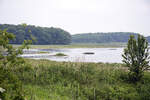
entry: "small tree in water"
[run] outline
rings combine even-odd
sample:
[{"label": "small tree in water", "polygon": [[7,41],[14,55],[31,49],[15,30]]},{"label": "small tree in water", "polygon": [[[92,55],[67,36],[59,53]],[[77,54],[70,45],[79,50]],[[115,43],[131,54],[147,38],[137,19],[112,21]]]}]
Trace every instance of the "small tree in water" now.
[{"label": "small tree in water", "polygon": [[127,48],[124,49],[124,54],[122,55],[123,59],[123,61],[129,69],[130,73],[129,71],[129,77],[130,81],[135,82],[139,81],[143,76],[144,75],[144,71],[148,70],[149,66],[148,63],[149,65],[149,52],[148,43],[146,39],[145,40],[144,36],[140,35],[138,35],[137,41],[133,35],[131,35],[129,39],[127,44]]}]

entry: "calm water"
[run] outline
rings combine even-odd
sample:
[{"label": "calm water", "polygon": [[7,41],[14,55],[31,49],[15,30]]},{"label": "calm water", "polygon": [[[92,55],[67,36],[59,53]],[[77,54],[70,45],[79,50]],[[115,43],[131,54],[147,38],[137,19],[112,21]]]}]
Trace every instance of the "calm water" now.
[{"label": "calm water", "polygon": [[[121,55],[123,52],[123,48],[114,48],[116,49],[112,48],[77,48],[73,49],[31,49],[27,51],[25,50],[27,52],[23,55],[22,56],[24,57],[38,59],[47,59],[55,61],[63,61],[80,62],[103,62],[116,63],[120,63],[122,62],[122,58]],[[67,56],[60,57],[54,56],[56,53],[63,53],[67,55]],[[38,54],[36,53],[40,51],[45,51],[50,53],[42,54]],[[92,52],[95,54],[89,54],[91,55],[83,54],[86,52]]]}]

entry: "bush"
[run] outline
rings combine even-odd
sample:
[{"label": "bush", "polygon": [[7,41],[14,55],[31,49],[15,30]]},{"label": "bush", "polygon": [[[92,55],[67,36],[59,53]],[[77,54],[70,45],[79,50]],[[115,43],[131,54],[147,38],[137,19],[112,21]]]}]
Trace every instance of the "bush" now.
[{"label": "bush", "polygon": [[8,100],[24,100],[23,93],[24,95],[22,88],[22,84],[18,77],[17,77],[15,72],[16,72],[17,67],[22,66],[25,62],[23,58],[19,57],[17,57],[21,54],[23,54],[23,49],[27,47],[28,49],[28,44],[29,44],[33,41],[29,40],[25,40],[22,46],[16,49],[10,44],[9,45],[10,40],[12,40],[14,39],[14,35],[10,33],[7,32],[7,30],[0,30],[0,87],[4,88],[6,91],[5,90],[4,94],[0,94],[1,96],[0,98],[3,99],[1,98]]}]

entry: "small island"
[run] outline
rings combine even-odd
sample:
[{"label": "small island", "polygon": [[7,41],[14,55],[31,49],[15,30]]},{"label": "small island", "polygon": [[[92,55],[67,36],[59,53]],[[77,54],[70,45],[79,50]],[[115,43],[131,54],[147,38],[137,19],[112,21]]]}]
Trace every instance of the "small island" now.
[{"label": "small island", "polygon": [[85,52],[82,54],[92,55],[96,53],[93,52]]}]

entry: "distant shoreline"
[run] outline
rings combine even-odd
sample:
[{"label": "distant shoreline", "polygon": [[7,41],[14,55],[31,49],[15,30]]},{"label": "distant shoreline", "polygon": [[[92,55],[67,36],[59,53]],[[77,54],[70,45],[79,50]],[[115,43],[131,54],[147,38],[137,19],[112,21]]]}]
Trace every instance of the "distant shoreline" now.
[{"label": "distant shoreline", "polygon": [[[115,48],[126,47],[126,43],[98,43],[100,44],[94,43],[89,43],[85,44],[77,44],[63,45],[30,45],[30,48],[33,49],[43,49],[58,48]],[[18,46],[19,48],[20,44],[13,44],[13,46],[17,48]]]}]

